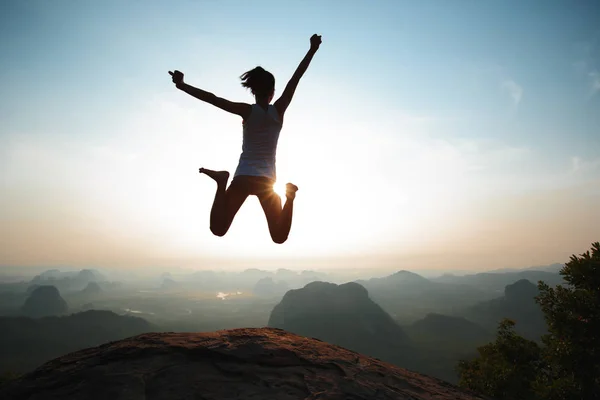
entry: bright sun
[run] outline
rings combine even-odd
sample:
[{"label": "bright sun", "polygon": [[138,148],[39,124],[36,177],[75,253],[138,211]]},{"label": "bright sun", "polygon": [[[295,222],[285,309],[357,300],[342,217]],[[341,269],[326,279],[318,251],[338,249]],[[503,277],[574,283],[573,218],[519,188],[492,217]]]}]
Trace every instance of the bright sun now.
[{"label": "bright sun", "polygon": [[286,198],[286,183],[285,183],[282,181],[277,181],[273,186],[274,191],[280,196],[282,200]]}]

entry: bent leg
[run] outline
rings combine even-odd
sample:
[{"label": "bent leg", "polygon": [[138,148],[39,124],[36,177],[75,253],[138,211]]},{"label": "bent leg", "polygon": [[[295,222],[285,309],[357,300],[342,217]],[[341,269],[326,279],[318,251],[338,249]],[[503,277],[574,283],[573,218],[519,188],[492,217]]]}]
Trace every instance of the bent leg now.
[{"label": "bent leg", "polygon": [[202,168],[199,171],[209,176],[217,182],[217,187],[210,216],[210,229],[213,234],[221,237],[225,235],[229,229],[235,216],[245,201],[249,194],[245,185],[241,184],[234,180],[226,190],[229,173],[225,171],[214,171]]},{"label": "bent leg", "polygon": [[260,203],[262,207],[266,217],[271,237],[274,242],[278,244],[284,243],[288,238],[291,227],[293,216],[293,204],[296,192],[298,188],[294,185],[288,184],[288,191],[285,204],[282,209],[281,202],[281,198],[272,189],[263,191],[258,195]]}]

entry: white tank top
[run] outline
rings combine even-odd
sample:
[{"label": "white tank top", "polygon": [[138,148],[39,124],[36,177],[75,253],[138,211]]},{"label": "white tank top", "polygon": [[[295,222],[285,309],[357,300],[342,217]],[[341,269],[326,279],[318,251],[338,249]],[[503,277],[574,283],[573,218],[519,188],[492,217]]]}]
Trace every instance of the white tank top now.
[{"label": "white tank top", "polygon": [[276,108],[272,105],[269,105],[267,111],[257,104],[253,104],[250,115],[243,123],[243,136],[242,151],[234,177],[242,175],[257,176],[267,177],[276,181],[276,152],[279,135],[282,128],[282,122]]}]

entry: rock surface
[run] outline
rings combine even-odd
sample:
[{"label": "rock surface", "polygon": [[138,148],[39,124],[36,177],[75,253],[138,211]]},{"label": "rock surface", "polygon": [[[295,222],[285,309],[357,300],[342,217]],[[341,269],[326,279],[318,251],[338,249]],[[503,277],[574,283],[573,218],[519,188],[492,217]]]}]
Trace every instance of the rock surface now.
[{"label": "rock surface", "polygon": [[79,400],[104,399],[116,400],[133,399],[157,400],[194,399],[208,400],[247,399],[301,399],[356,400],[395,399],[477,400],[485,398],[462,390],[441,380],[417,374],[318,340],[302,337],[274,328],[222,330],[210,333],[149,333],[68,354],[45,364],[36,370],[0,388],[0,398],[16,400],[61,399]]}]

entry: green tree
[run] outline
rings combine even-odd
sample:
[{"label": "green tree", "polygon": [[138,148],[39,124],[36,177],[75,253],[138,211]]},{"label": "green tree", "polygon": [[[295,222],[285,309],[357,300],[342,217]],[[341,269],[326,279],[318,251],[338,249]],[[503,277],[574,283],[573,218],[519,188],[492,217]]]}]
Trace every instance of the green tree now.
[{"label": "green tree", "polygon": [[567,285],[552,288],[542,282],[539,283],[540,294],[537,299],[545,316],[549,333],[542,338],[544,345],[543,353],[545,368],[540,374],[540,397],[549,400],[569,398],[578,399],[600,399],[600,242],[592,243],[592,249],[578,256],[573,255],[560,272]]},{"label": "green tree", "polygon": [[573,255],[559,273],[567,284],[552,288],[543,282],[537,283],[540,293],[536,299],[544,314],[549,333],[542,337],[542,346],[521,337],[514,332],[514,323],[505,319],[500,324],[496,341],[478,349],[479,356],[472,360],[459,362],[458,371],[460,376],[459,385],[498,399],[572,400],[589,400],[600,399],[600,243],[594,242],[591,250],[577,256]]},{"label": "green tree", "polygon": [[541,358],[541,350],[537,343],[526,339],[516,334],[514,328],[515,324],[512,320],[504,319],[499,325],[495,342],[477,348],[479,356],[469,361],[464,360],[460,361],[457,368],[460,376],[459,385],[500,400],[532,400],[536,398],[533,382],[536,378]]}]

